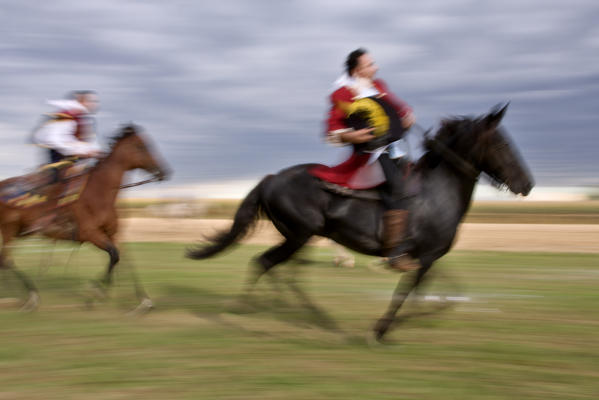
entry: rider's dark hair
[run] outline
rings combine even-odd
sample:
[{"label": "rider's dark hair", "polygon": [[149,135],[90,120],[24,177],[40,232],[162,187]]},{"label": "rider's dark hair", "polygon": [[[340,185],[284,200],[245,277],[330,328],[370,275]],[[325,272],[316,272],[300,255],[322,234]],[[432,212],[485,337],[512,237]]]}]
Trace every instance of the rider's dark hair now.
[{"label": "rider's dark hair", "polygon": [[363,48],[358,48],[350,53],[347,57],[345,62],[346,72],[351,76],[354,70],[357,66],[359,57],[367,53],[367,50]]},{"label": "rider's dark hair", "polygon": [[96,91],[92,90],[74,90],[76,91],[72,91],[67,94],[66,97],[68,99],[76,100],[78,97],[86,95],[95,94],[93,95],[97,94]]}]

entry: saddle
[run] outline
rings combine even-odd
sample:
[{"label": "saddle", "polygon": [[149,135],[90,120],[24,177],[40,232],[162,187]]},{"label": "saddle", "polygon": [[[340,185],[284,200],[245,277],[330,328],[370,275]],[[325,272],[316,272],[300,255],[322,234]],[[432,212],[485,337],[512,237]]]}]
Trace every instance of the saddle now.
[{"label": "saddle", "polygon": [[[354,189],[320,179],[318,180],[323,189],[329,192],[346,197],[374,201],[381,201],[380,193],[377,186],[372,188],[364,189]],[[405,180],[404,191],[401,195],[404,198],[417,196],[420,192],[422,183],[420,174],[412,173],[415,166],[411,163],[402,163],[398,166],[404,173],[403,179]]]},{"label": "saddle", "polygon": [[71,160],[66,160],[44,166],[32,173],[7,180],[4,185],[0,186],[0,202],[12,208],[24,209],[44,204],[56,200],[58,207],[69,205],[77,200],[87,181],[88,173],[90,168],[85,165],[78,164]]}]

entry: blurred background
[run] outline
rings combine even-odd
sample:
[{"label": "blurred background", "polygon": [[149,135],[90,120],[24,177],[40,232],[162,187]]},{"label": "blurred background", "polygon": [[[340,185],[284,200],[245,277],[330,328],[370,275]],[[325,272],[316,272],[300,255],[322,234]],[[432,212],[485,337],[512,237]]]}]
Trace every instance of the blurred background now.
[{"label": "blurred background", "polygon": [[[443,116],[484,114],[497,103],[511,102],[504,124],[528,162],[538,183],[531,199],[585,194],[599,186],[596,127],[599,120],[599,30],[596,25],[599,8],[594,0],[505,2],[427,1],[404,5],[393,1],[227,1],[210,3],[146,1],[142,2],[57,0],[50,3],[2,2],[0,48],[2,55],[0,62],[0,177],[9,177],[33,168],[42,158],[35,148],[24,145],[40,114],[50,110],[44,101],[59,98],[74,89],[95,89],[100,97],[99,132],[103,139],[113,134],[119,124],[132,121],[146,128],[176,172],[171,181],[158,189],[149,186],[128,192],[126,196],[242,197],[259,178],[289,165],[306,162],[336,163],[345,157],[347,149],[332,148],[322,142],[323,124],[333,81],[341,74],[345,55],[359,46],[367,48],[380,66],[379,76],[386,80],[392,90],[414,107],[420,126],[435,126]],[[494,198],[496,191],[480,188],[482,198]]]},{"label": "blurred background", "polygon": [[[16,312],[24,294],[18,285],[0,273],[0,398],[13,399],[308,399],[596,399],[599,388],[599,349],[596,345],[599,272],[599,134],[599,3],[595,0],[508,0],[492,2],[469,0],[422,0],[417,2],[337,0],[265,1],[61,1],[39,2],[0,0],[0,179],[31,171],[44,161],[43,153],[26,142],[49,101],[77,89],[96,89],[102,105],[97,117],[100,141],[106,145],[120,124],[132,121],[144,127],[175,172],[171,180],[124,190],[120,201],[122,256],[115,287],[106,301],[88,310],[89,282],[104,272],[107,256],[88,245],[79,249],[33,238],[18,242],[13,248],[16,264],[33,278],[43,299],[39,312],[27,315]],[[288,291],[282,296],[263,282],[248,313],[234,309],[246,277],[248,261],[280,239],[270,224],[262,220],[255,234],[229,254],[202,262],[183,259],[185,247],[227,225],[240,200],[262,176],[294,164],[310,162],[334,164],[346,158],[349,150],[323,143],[324,121],[333,82],[342,73],[345,56],[357,47],[366,47],[379,64],[379,76],[412,107],[422,128],[436,127],[443,116],[484,114],[498,103],[511,102],[503,123],[530,167],[537,185],[525,200],[481,183],[452,252],[440,261],[420,302],[406,304],[406,316],[416,316],[390,334],[402,346],[370,347],[366,337],[388,303],[399,276],[384,269],[379,259],[351,253],[342,255],[321,239],[280,269],[284,277],[294,277],[313,304],[309,307]],[[134,266],[158,308],[140,320],[122,316],[136,304],[130,270]],[[417,157],[419,131],[408,137]],[[146,178],[135,172],[126,178],[130,183]]]}]

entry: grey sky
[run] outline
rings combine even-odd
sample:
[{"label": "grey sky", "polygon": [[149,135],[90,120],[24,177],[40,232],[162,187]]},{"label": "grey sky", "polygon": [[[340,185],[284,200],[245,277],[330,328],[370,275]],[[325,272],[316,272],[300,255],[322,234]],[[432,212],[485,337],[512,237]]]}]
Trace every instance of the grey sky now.
[{"label": "grey sky", "polygon": [[40,114],[49,110],[43,102],[75,89],[97,89],[103,106],[98,116],[100,137],[109,136],[120,123],[133,121],[143,126],[175,169],[173,184],[239,179],[254,179],[295,163],[312,162],[334,163],[344,158],[345,150],[328,147],[322,141],[321,131],[331,85],[341,72],[345,55],[356,47],[367,47],[380,65],[380,74],[394,91],[414,107],[420,124],[427,127],[450,114],[481,114],[499,102],[512,101],[504,123],[529,163],[539,185],[599,185],[599,163],[596,156],[599,140],[595,131],[599,123],[599,3],[595,0],[534,1],[510,0],[498,2],[437,0],[416,2],[347,0],[257,1],[78,1],[54,0],[50,2],[0,1],[0,138],[0,178],[19,174],[41,161],[41,154],[23,143]]}]

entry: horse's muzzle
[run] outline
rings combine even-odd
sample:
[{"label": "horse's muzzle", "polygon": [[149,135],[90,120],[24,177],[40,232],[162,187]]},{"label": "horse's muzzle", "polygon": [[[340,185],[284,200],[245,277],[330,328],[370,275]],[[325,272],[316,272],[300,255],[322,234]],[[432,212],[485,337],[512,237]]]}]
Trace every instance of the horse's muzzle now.
[{"label": "horse's muzzle", "polygon": [[160,181],[168,180],[172,174],[172,171],[168,168],[161,168],[154,172],[154,176]]},{"label": "horse's muzzle", "polygon": [[528,183],[527,183],[521,192],[521,193],[523,196],[527,196],[531,191],[534,186],[534,183],[530,182]]}]

